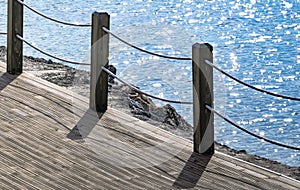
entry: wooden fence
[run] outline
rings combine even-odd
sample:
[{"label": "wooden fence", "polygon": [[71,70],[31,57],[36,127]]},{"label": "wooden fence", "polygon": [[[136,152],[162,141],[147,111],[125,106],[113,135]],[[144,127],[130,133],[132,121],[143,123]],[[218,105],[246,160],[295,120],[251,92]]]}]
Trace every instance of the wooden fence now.
[{"label": "wooden fence", "polygon": [[[213,68],[205,63],[206,60],[213,62],[213,49],[211,45],[206,43],[195,43],[192,48],[193,85],[193,104],[194,148],[195,152],[212,154],[214,151],[214,120],[213,113],[206,108],[206,104],[213,108]],[[103,13],[93,12],[92,17],[91,42],[91,63],[90,100],[90,108],[100,114],[102,114],[107,110],[108,92],[108,77],[106,73],[102,72],[102,67],[107,67],[109,63],[109,34],[104,31],[102,27],[109,29],[110,25],[110,17],[108,13]],[[15,0],[8,0],[8,18],[7,41],[7,72],[13,74],[21,74],[23,67],[23,41],[19,39],[16,35],[23,36],[23,6]]]}]

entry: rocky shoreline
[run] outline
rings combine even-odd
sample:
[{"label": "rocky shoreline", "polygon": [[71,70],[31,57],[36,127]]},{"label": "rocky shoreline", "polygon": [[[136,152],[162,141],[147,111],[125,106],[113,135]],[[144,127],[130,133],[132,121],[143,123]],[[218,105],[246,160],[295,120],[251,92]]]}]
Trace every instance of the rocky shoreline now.
[{"label": "rocky shoreline", "polygon": [[[115,108],[140,119],[185,138],[191,138],[193,133],[192,126],[185,121],[176,111],[171,105],[166,105],[162,107],[157,107],[150,98],[138,94],[127,87],[116,84],[111,84],[109,95],[109,106]],[[84,96],[89,96],[89,72],[75,69],[47,59],[24,56],[24,71],[28,72],[36,76],[69,89],[76,93],[80,94]],[[282,164],[278,162],[267,159],[254,155],[249,154],[244,150],[235,150],[216,142],[215,143],[215,149],[219,151],[240,159],[247,161],[282,174],[286,175],[295,179],[300,180],[300,167],[294,167]],[[2,45],[0,48],[0,61],[6,61],[6,48]]]}]

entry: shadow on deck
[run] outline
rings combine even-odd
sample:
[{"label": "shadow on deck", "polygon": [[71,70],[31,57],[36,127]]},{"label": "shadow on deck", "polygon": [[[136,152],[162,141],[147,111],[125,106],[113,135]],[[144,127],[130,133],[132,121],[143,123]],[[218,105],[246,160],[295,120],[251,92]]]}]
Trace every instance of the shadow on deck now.
[{"label": "shadow on deck", "polygon": [[7,86],[19,76],[17,75],[12,75],[8,73],[4,72],[6,73],[2,73],[0,76],[1,85],[0,88],[0,93],[3,89],[7,88],[5,87]]},{"label": "shadow on deck", "polygon": [[201,155],[197,153],[192,153],[192,154],[186,163],[175,182],[172,186],[178,189],[188,189],[196,187],[203,173],[205,172],[206,168],[212,157],[212,155]]}]

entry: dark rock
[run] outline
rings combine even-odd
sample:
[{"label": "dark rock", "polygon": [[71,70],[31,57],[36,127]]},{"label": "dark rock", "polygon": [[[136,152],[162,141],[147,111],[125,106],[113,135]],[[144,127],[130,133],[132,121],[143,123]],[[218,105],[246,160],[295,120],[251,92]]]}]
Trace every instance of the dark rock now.
[{"label": "dark rock", "polygon": [[[128,98],[128,103],[130,108],[132,109],[131,112],[132,113],[136,115],[142,115],[148,117],[146,118],[150,118],[151,116],[150,112],[149,111],[149,107],[144,104],[143,102],[139,101],[140,99],[139,100],[135,100],[129,97]],[[144,120],[146,119],[141,118]]]},{"label": "dark rock", "polygon": [[[117,71],[117,70],[113,65],[109,65],[107,69],[112,72],[112,73],[116,75]],[[112,77],[114,76],[108,75],[108,81],[110,84],[114,84],[115,83],[114,79],[116,78]]]},{"label": "dark rock", "polygon": [[8,49],[4,46],[0,46],[0,51],[1,55],[2,55],[6,54],[7,50]]},{"label": "dark rock", "polygon": [[182,127],[178,125],[180,125],[181,116],[176,112],[175,108],[168,104],[163,107],[165,112],[166,112],[166,116],[164,120],[164,123],[166,123],[170,125],[175,128],[177,128]]},{"label": "dark rock", "polygon": [[130,108],[133,109],[138,109],[144,111],[144,109],[142,105],[137,101],[134,100],[130,98],[128,98],[128,103]]},{"label": "dark rock", "polygon": [[47,62],[47,64],[53,64],[53,62],[50,58]]},{"label": "dark rock", "polygon": [[238,150],[237,153],[240,154],[247,154],[246,150]]}]

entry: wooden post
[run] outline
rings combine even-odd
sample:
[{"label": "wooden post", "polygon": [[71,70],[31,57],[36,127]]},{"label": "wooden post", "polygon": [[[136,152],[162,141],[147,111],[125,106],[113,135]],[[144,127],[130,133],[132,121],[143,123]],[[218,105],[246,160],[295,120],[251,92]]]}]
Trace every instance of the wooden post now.
[{"label": "wooden post", "polygon": [[16,34],[23,36],[23,5],[22,5],[15,0],[8,0],[8,18],[7,39],[7,72],[11,74],[18,74],[22,73],[23,67],[23,42],[16,37]]},{"label": "wooden post", "polygon": [[203,154],[214,154],[214,118],[213,114],[206,107],[206,105],[213,107],[213,68],[205,63],[206,59],[212,63],[213,63],[213,47],[209,44],[201,44],[197,43],[193,45],[192,51],[192,55],[193,79],[193,101],[194,133],[194,151]]},{"label": "wooden post", "polygon": [[106,73],[102,69],[103,66],[106,67],[108,66],[109,48],[109,35],[103,31],[102,27],[109,29],[110,23],[110,15],[107,13],[102,13],[94,12],[92,15],[92,28],[91,51],[91,69],[90,76],[91,74],[90,87],[90,109],[91,109],[99,113],[103,113],[107,110],[108,92],[108,77]]}]

